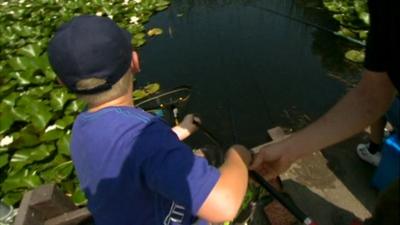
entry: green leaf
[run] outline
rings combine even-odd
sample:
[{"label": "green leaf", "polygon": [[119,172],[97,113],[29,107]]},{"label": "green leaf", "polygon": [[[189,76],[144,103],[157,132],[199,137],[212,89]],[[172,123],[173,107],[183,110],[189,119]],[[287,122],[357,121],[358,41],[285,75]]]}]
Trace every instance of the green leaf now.
[{"label": "green leaf", "polygon": [[5,152],[7,152],[9,150],[8,147],[0,147],[0,153]]},{"label": "green leaf", "polygon": [[74,181],[72,180],[66,180],[68,181],[63,181],[61,184],[61,186],[64,192],[65,192],[71,195],[72,197],[72,195],[75,191],[76,187],[74,186],[76,186]]},{"label": "green leaf", "polygon": [[65,135],[59,139],[56,144],[58,153],[61,154],[68,156],[70,156],[70,135]]},{"label": "green leaf", "polygon": [[19,96],[19,93],[14,92],[10,94],[2,100],[2,104],[5,104],[12,107],[15,105],[16,100]]},{"label": "green leaf", "polygon": [[64,131],[60,129],[55,129],[44,133],[40,138],[40,141],[43,142],[50,142],[56,140],[60,138],[64,135],[65,131]]},{"label": "green leaf", "polygon": [[32,121],[32,125],[37,129],[39,130],[43,130],[47,125],[53,116],[53,113],[51,113],[51,109],[48,105],[41,101],[31,96],[22,96],[17,103],[17,106],[23,107],[25,112],[30,115],[30,120]]},{"label": "green leaf", "polygon": [[30,164],[36,161],[39,161],[45,159],[50,156],[55,149],[55,146],[51,144],[52,145],[41,144],[40,146],[33,148],[18,150],[15,152],[10,161],[10,166],[14,168],[15,171],[17,171],[25,166]]},{"label": "green leaf", "polygon": [[23,85],[23,86],[31,84],[32,76],[32,72],[30,71],[18,71],[10,73],[10,76],[14,78],[18,83],[19,85]]},{"label": "green leaf", "polygon": [[0,115],[0,134],[6,133],[11,127],[14,122],[14,118],[11,112],[9,111],[5,111],[7,112],[1,112]]},{"label": "green leaf", "polygon": [[26,109],[19,106],[11,108],[11,113],[12,113],[15,120],[18,121],[26,121],[26,123],[29,119],[29,114],[25,111]]},{"label": "green leaf", "polygon": [[137,40],[141,39],[144,39],[145,37],[145,33],[138,33],[134,35],[133,38],[134,39],[139,39]]},{"label": "green leaf", "polygon": [[57,111],[63,109],[63,108],[65,104],[71,97],[71,96],[65,88],[58,88],[60,89],[55,89],[51,91],[50,96],[51,96],[50,103],[54,110]]},{"label": "green leaf", "polygon": [[3,202],[8,205],[14,205],[22,200],[23,194],[22,192],[9,192],[7,193],[3,196],[2,201]]},{"label": "green leaf", "polygon": [[159,92],[160,86],[158,83],[153,83],[148,85],[147,85],[142,89],[149,95],[156,93],[158,90]]},{"label": "green leaf", "polygon": [[58,119],[55,123],[55,125],[60,129],[64,129],[68,127],[73,124],[74,120],[74,117],[72,116],[67,115],[63,117],[64,118]]},{"label": "green leaf", "polygon": [[135,90],[133,93],[133,99],[135,100],[139,100],[148,96],[148,94],[143,90],[137,89],[139,90]]},{"label": "green leaf", "polygon": [[68,106],[67,106],[65,110],[65,114],[69,115],[74,113],[78,113],[82,111],[83,111],[86,106],[86,104],[82,101],[78,99],[76,100],[71,101]]},{"label": "green leaf", "polygon": [[80,206],[87,204],[87,200],[85,194],[81,189],[77,188],[75,192],[73,193],[72,197],[72,201],[73,201],[75,205]]},{"label": "green leaf", "polygon": [[67,178],[72,172],[74,168],[71,160],[66,162],[62,163],[57,166],[53,168],[51,168],[45,171],[40,173],[41,177],[46,181],[48,182],[53,181],[57,183],[59,183]]},{"label": "green leaf", "polygon": [[0,169],[8,164],[8,159],[9,155],[7,153],[3,153],[1,154],[0,155]]},{"label": "green leaf", "polygon": [[50,85],[44,86],[35,87],[31,88],[27,91],[26,90],[26,95],[40,97],[44,97],[44,95],[45,95],[51,91],[54,87],[51,83]]},{"label": "green leaf", "polygon": [[31,147],[36,145],[39,143],[39,139],[37,135],[32,130],[29,126],[25,127],[18,132],[13,133],[12,135],[14,139],[13,144],[12,142],[11,146],[17,148]]},{"label": "green leaf", "polygon": [[350,60],[350,61],[358,63],[362,63],[364,61],[365,57],[365,53],[363,51],[351,50],[350,50],[345,53],[345,55],[346,59]]},{"label": "green leaf", "polygon": [[57,154],[50,162],[40,163],[40,164],[38,163],[31,165],[32,169],[33,170],[38,172],[39,173],[51,168],[56,167],[56,166],[61,164],[70,160],[70,158],[68,157],[66,157],[60,154]]},{"label": "green leaf", "polygon": [[29,57],[13,57],[15,58],[11,58],[8,62],[13,69],[16,70],[27,70],[27,69],[32,67],[32,65],[31,58]]},{"label": "green leaf", "polygon": [[2,184],[1,188],[3,192],[7,192],[18,189],[23,188],[35,188],[42,184],[40,177],[27,169],[20,171],[13,175],[6,178]]},{"label": "green leaf", "polygon": [[17,50],[17,53],[24,56],[33,57],[39,56],[42,51],[42,47],[41,47],[37,44],[31,44],[26,46],[25,46]]},{"label": "green leaf", "polygon": [[152,28],[154,29],[150,29],[147,33],[148,36],[154,36],[161,35],[163,32],[163,30],[159,28]]}]

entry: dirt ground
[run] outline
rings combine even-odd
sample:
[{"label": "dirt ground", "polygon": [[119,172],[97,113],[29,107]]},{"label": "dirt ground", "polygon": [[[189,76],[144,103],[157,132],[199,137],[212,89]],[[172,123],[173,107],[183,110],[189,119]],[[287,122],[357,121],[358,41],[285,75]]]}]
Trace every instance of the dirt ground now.
[{"label": "dirt ground", "polygon": [[321,225],[340,225],[347,224],[352,217],[356,216],[362,219],[370,217],[379,193],[370,186],[371,179],[374,173],[374,167],[360,160],[356,154],[355,150],[357,145],[364,141],[364,133],[357,136],[299,161],[288,171],[281,177],[284,181],[284,187],[299,207]]}]

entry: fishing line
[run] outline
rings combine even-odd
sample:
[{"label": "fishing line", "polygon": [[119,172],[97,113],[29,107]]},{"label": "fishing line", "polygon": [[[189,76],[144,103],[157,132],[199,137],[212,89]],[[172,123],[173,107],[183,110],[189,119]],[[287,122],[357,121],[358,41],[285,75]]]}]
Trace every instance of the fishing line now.
[{"label": "fishing line", "polygon": [[264,11],[277,15],[281,17],[287,18],[287,19],[295,21],[302,24],[310,26],[322,31],[329,33],[333,35],[344,39],[358,45],[362,47],[365,47],[365,42],[353,38],[338,34],[338,32],[332,30],[317,24],[298,18],[297,18],[281,12],[279,12],[269,8],[258,6],[249,6],[263,11]]}]

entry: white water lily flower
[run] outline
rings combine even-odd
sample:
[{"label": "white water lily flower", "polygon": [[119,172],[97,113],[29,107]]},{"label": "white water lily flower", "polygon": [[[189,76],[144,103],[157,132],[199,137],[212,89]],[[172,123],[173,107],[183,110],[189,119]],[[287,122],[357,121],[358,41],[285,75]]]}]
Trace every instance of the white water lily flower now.
[{"label": "white water lily flower", "polygon": [[107,16],[111,19],[113,19],[113,15],[109,15]]},{"label": "white water lily flower", "polygon": [[133,0],[137,3],[141,3],[141,0]]},{"label": "white water lily flower", "polygon": [[129,1],[130,0],[123,0],[125,1],[121,4],[124,5],[128,5]]},{"label": "white water lily flower", "polygon": [[135,16],[132,16],[130,19],[130,23],[138,24],[139,18]]},{"label": "white water lily flower", "polygon": [[96,16],[102,16],[103,14],[103,13],[99,11],[100,12],[96,12]]},{"label": "white water lily flower", "polygon": [[5,136],[0,142],[0,147],[3,147],[8,145],[12,143],[13,141],[13,136]]}]

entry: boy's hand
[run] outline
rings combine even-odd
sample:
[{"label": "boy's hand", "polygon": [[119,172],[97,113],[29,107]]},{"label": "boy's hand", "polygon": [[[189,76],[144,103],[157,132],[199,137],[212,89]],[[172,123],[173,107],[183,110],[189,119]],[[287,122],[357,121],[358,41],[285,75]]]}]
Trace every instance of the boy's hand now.
[{"label": "boy's hand", "polygon": [[181,123],[171,129],[178,135],[179,140],[182,140],[181,141],[185,139],[198,130],[198,125],[197,127],[196,123],[201,124],[201,120],[197,117],[192,114],[189,114],[185,116]]}]

